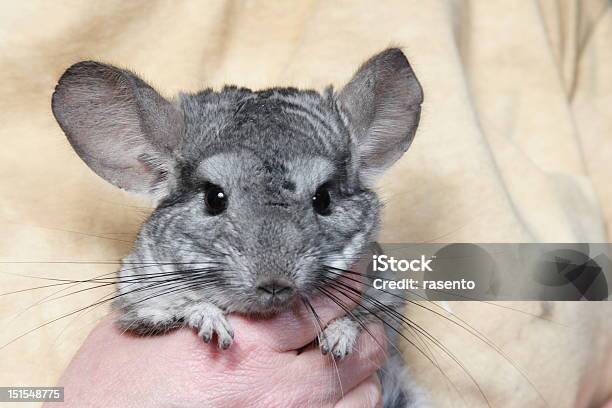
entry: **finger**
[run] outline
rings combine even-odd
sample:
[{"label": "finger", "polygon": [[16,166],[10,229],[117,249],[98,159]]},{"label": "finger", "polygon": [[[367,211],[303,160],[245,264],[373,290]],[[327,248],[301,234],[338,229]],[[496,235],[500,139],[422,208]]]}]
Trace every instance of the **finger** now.
[{"label": "finger", "polygon": [[386,357],[386,347],[387,339],[382,324],[371,324],[366,327],[368,331],[363,331],[351,353],[346,357],[340,360],[335,360],[329,355],[322,355],[320,349],[311,349],[298,356],[295,360],[295,372],[300,376],[311,383],[318,380],[328,388],[322,392],[326,394],[333,394],[340,398],[342,393],[353,388],[375,373],[378,368],[383,364]]},{"label": "finger", "polygon": [[[338,278],[336,287],[325,286],[314,298],[305,301],[297,300],[293,308],[266,319],[251,318],[243,316],[230,316],[230,320],[236,334],[236,341],[253,341],[260,345],[265,344],[275,350],[280,352],[299,349],[312,342],[320,331],[332,320],[341,316],[346,315],[348,311],[354,309],[361,297],[361,293],[364,285],[360,282],[359,275],[353,274]],[[249,333],[248,339],[240,335],[242,328]]]},{"label": "finger", "polygon": [[333,408],[377,408],[382,406],[382,393],[381,384],[378,375],[374,374],[348,392]]}]

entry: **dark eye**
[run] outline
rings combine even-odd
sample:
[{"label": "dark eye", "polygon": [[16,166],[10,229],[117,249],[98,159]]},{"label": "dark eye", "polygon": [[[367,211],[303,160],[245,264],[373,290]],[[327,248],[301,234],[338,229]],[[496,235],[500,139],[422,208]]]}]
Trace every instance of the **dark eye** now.
[{"label": "dark eye", "polygon": [[224,192],[222,188],[216,185],[211,184],[206,187],[204,199],[207,210],[211,215],[217,215],[223,212],[227,207],[227,196]]},{"label": "dark eye", "polygon": [[324,184],[324,185],[320,186],[317,190],[312,198],[313,209],[320,215],[329,215],[331,212],[331,198],[328,186]]}]

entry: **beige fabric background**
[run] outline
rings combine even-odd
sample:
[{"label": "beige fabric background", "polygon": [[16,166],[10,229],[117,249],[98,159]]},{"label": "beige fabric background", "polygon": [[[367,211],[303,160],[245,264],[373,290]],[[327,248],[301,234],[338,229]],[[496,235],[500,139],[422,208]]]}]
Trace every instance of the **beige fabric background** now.
[{"label": "beige fabric background", "polygon": [[[67,66],[82,59],[98,59],[128,67],[140,73],[165,94],[231,83],[257,88],[287,84],[320,89],[330,82],[340,87],[364,59],[390,45],[402,45],[422,83],[425,94],[421,126],[411,150],[380,183],[380,191],[387,203],[382,241],[497,242],[535,241],[602,242],[612,239],[612,61],[612,11],[608,0],[354,1],[307,1],[294,2],[206,1],[7,2],[0,5],[0,259],[1,292],[54,283],[22,275],[80,279],[112,271],[115,265],[77,264],[22,264],[15,261],[88,261],[121,259],[148,210],[147,204],[104,183],[75,156],[50,113],[50,98],[56,81]],[[462,360],[495,407],[544,407],[534,388],[554,407],[595,406],[612,389],[612,374],[601,369],[610,355],[610,305],[573,303],[496,305],[464,303],[452,306],[454,312],[493,340],[516,367],[474,337],[432,315],[413,309],[407,311]],[[48,385],[54,382],[105,307],[68,316],[0,348],[0,385]],[[113,290],[108,287],[34,304],[58,289],[39,290],[0,297],[1,345],[45,322],[77,310]],[[454,387],[415,351],[406,348],[413,375],[431,394],[435,407],[486,406],[472,381],[440,354],[438,358]]]}]

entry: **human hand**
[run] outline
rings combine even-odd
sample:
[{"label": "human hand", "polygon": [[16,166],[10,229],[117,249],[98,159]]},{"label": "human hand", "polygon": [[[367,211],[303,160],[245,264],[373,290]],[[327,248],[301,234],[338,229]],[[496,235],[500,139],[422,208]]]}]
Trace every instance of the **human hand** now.
[{"label": "human hand", "polygon": [[[342,360],[333,360],[331,356],[322,354],[318,348],[310,347],[300,353],[296,351],[311,343],[317,335],[318,327],[310,312],[303,306],[266,320],[256,320],[241,316],[229,316],[230,322],[235,329],[236,339],[229,350],[219,350],[215,343],[206,344],[192,330],[180,329],[162,336],[138,337],[123,332],[113,324],[114,316],[109,316],[98,325],[84,343],[65,372],[60,382],[65,389],[65,407],[240,407],[367,407],[380,406],[380,386],[375,372],[384,360],[385,352],[380,346],[385,344],[384,330],[378,324],[367,328],[369,333],[364,332],[352,353]],[[323,326],[344,312],[327,299],[316,299],[312,301]]]}]

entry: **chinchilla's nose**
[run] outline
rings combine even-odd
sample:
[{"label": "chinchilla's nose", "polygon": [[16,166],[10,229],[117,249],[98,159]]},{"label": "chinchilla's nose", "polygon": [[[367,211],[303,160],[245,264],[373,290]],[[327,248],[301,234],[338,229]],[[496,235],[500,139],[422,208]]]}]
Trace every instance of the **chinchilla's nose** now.
[{"label": "chinchilla's nose", "polygon": [[294,295],[295,289],[291,283],[283,279],[275,278],[267,278],[269,279],[264,279],[259,282],[256,289],[259,297],[266,302],[280,303],[284,303]]}]

